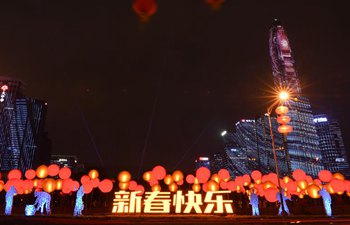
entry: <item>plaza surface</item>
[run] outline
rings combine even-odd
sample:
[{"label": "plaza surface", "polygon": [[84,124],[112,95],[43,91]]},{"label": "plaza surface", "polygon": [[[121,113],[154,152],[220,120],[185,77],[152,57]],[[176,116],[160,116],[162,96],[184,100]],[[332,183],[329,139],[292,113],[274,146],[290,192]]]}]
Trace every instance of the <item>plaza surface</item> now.
[{"label": "plaza surface", "polygon": [[306,215],[302,216],[290,216],[285,218],[276,216],[264,216],[256,217],[248,216],[226,215],[162,215],[157,214],[151,215],[146,215],[118,215],[112,216],[108,215],[100,216],[86,216],[75,218],[71,216],[64,215],[44,216],[26,217],[21,215],[5,216],[0,216],[0,225],[32,225],[36,224],[40,225],[43,224],[47,225],[66,224],[87,224],[91,225],[106,224],[135,224],[148,225],[155,224],[159,225],[166,224],[203,224],[207,225],[222,224],[243,224],[241,225],[250,224],[350,224],[350,216],[339,216],[331,217]]}]

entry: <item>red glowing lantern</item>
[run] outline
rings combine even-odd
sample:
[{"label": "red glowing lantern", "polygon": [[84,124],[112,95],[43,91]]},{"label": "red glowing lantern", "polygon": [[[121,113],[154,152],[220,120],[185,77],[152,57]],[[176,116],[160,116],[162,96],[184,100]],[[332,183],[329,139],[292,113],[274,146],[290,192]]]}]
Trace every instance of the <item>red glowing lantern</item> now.
[{"label": "red glowing lantern", "polygon": [[278,106],[275,111],[276,113],[276,114],[280,115],[284,115],[288,113],[289,109],[288,111],[288,107],[284,106]]},{"label": "red glowing lantern", "polygon": [[157,180],[161,180],[164,179],[165,175],[166,177],[166,169],[162,166],[159,165],[157,166],[152,169],[152,173]]},{"label": "red glowing lantern", "polygon": [[292,174],[293,178],[297,181],[305,180],[306,178],[306,174],[303,170],[299,169],[295,169],[297,170],[294,170]]},{"label": "red glowing lantern", "polygon": [[64,179],[62,182],[62,191],[65,190],[69,190],[68,193],[73,190],[73,180],[69,178],[70,179]]},{"label": "red glowing lantern", "polygon": [[235,179],[235,184],[236,182],[237,186],[243,186],[244,185],[244,181],[242,176],[237,176]]},{"label": "red glowing lantern", "polygon": [[191,174],[190,174],[186,176],[186,182],[189,184],[193,184],[195,179],[195,177]]},{"label": "red glowing lantern", "polygon": [[179,170],[177,170],[173,172],[172,177],[175,182],[179,182],[179,181],[183,180],[184,176],[182,172]]},{"label": "red glowing lantern", "polygon": [[323,182],[329,182],[331,181],[333,177],[331,172],[327,170],[323,170],[319,171],[318,175],[319,179]]},{"label": "red glowing lantern", "polygon": [[111,180],[107,179],[102,180],[99,184],[98,187],[101,191],[101,192],[106,193],[110,192],[113,188],[113,184]]},{"label": "red glowing lantern", "polygon": [[310,176],[306,176],[305,179],[308,184],[314,183],[313,182],[313,178]]},{"label": "red glowing lantern", "polygon": [[32,169],[30,169],[25,172],[25,177],[30,180],[34,179],[36,175],[36,171]]},{"label": "red glowing lantern", "polygon": [[22,172],[21,171],[17,169],[15,169],[11,170],[8,174],[8,179],[21,179],[22,175]]},{"label": "red glowing lantern", "polygon": [[306,193],[310,196],[308,197],[316,199],[321,197],[318,192],[320,191],[320,187],[315,184],[312,184],[308,186],[306,190]]},{"label": "red glowing lantern", "polygon": [[291,120],[292,119],[288,116],[285,115],[277,117],[277,122],[280,124],[286,124],[290,122]]},{"label": "red glowing lantern", "polygon": [[289,181],[286,185],[287,189],[289,193],[293,193],[297,192],[298,187],[296,182],[294,181]]},{"label": "red glowing lantern", "polygon": [[63,182],[63,180],[61,179],[57,179],[56,182],[56,190],[62,190]]},{"label": "red glowing lantern", "polygon": [[85,184],[86,182],[90,182],[90,177],[87,175],[83,175],[80,180],[81,184]]},{"label": "red glowing lantern", "polygon": [[97,188],[100,182],[99,178],[94,178],[96,179],[92,179],[90,182],[92,183],[93,188]]},{"label": "red glowing lantern", "polygon": [[132,6],[134,10],[139,16],[141,22],[148,22],[151,15],[152,16],[157,10],[157,5],[154,0],[135,0],[135,1]]},{"label": "red glowing lantern", "polygon": [[277,196],[276,196],[278,192],[279,191],[275,188],[269,188],[264,190],[265,194],[265,197],[267,201],[272,202],[276,202],[277,200]]},{"label": "red glowing lantern", "polygon": [[40,166],[36,169],[36,173],[37,177],[42,179],[47,177],[48,175],[48,169],[46,165],[42,165]]},{"label": "red glowing lantern", "polygon": [[212,175],[210,179],[216,181],[218,183],[219,183],[221,179],[220,178],[218,175],[218,173],[217,175],[216,173]]},{"label": "red glowing lantern", "polygon": [[144,194],[145,190],[144,186],[140,185],[137,185],[135,189],[136,192],[139,192],[137,194],[138,196],[142,196]]},{"label": "red glowing lantern", "polygon": [[333,174],[333,178],[335,178],[341,180],[345,180],[345,178],[343,174],[339,173],[335,173]]},{"label": "red glowing lantern", "polygon": [[183,179],[177,182],[176,183],[178,186],[183,185],[184,181]]},{"label": "red glowing lantern", "polygon": [[68,179],[71,175],[71,169],[67,167],[64,167],[60,169],[59,173],[59,177],[62,179]]},{"label": "red glowing lantern", "polygon": [[237,184],[233,181],[229,181],[227,184],[227,189],[234,192],[235,191],[237,191]]},{"label": "red glowing lantern", "polygon": [[143,179],[146,181],[150,181],[153,177],[152,171],[148,171],[143,174]]},{"label": "red glowing lantern", "polygon": [[287,125],[284,124],[284,125],[279,126],[278,128],[278,132],[283,134],[287,134],[292,132],[293,130],[293,128],[291,126]]},{"label": "red glowing lantern", "polygon": [[199,183],[204,183],[208,181],[211,175],[211,173],[209,169],[205,167],[201,167],[197,169],[196,174],[196,178],[198,179]]},{"label": "red glowing lantern", "polygon": [[78,181],[73,181],[72,184],[72,191],[77,191],[79,189],[80,185]]},{"label": "red glowing lantern", "polygon": [[344,182],[341,180],[335,178],[331,180],[329,184],[330,186],[334,191],[335,192],[344,192],[345,188]]},{"label": "red glowing lantern", "polygon": [[85,194],[89,194],[93,189],[92,183],[90,182],[88,182],[83,185],[81,186],[83,186],[83,190]]},{"label": "red glowing lantern", "polygon": [[249,175],[248,174],[244,174],[242,178],[243,178],[244,186],[246,186],[250,184],[251,183],[251,179]]},{"label": "red glowing lantern", "polygon": [[315,184],[319,186],[320,188],[322,185],[322,184],[321,180],[317,179],[314,179],[313,183],[314,181],[314,185]]},{"label": "red glowing lantern", "polygon": [[54,164],[51,164],[48,168],[48,175],[52,177],[57,176],[58,174],[60,169],[58,165]]},{"label": "red glowing lantern", "polygon": [[150,186],[152,186],[160,183],[158,181],[157,179],[151,179],[149,182]]},{"label": "red glowing lantern", "polygon": [[208,181],[206,186],[209,191],[218,191],[219,189],[219,185],[216,181],[212,180],[211,180],[209,181]]},{"label": "red glowing lantern", "polygon": [[45,179],[43,183],[43,187],[44,191],[50,193],[56,190],[56,182],[55,180],[51,178],[46,178],[48,179]]},{"label": "red glowing lantern", "polygon": [[254,181],[261,179],[262,175],[260,171],[256,170],[255,170],[251,173],[251,177],[252,177]]},{"label": "red glowing lantern", "polygon": [[220,179],[226,181],[226,182],[229,181],[231,176],[230,175],[229,171],[226,169],[221,169],[220,171],[219,169],[218,175]]},{"label": "red glowing lantern", "polygon": [[22,183],[23,189],[27,191],[27,192],[31,192],[34,186],[34,184],[33,180],[24,180]]},{"label": "red glowing lantern", "polygon": [[171,185],[169,184],[173,183],[174,180],[173,179],[172,175],[168,174],[169,175],[166,175],[164,179],[164,183],[167,185]]},{"label": "red glowing lantern", "polygon": [[4,183],[1,179],[0,182],[0,193],[4,188]]},{"label": "red glowing lantern", "polygon": [[195,192],[199,192],[201,189],[201,185],[199,184],[193,184],[192,186],[192,190]]},{"label": "red glowing lantern", "polygon": [[215,11],[220,9],[222,4],[224,3],[224,0],[206,0],[206,3],[209,4],[212,10],[216,10]]},{"label": "red glowing lantern", "polygon": [[91,179],[95,179],[98,178],[99,174],[99,172],[97,170],[93,169],[89,171],[88,175]]},{"label": "red glowing lantern", "polygon": [[277,187],[274,183],[270,181],[267,181],[263,183],[263,187],[264,191],[265,189],[274,188],[276,189]]},{"label": "red glowing lantern", "polygon": [[158,184],[154,184],[151,188],[153,192],[156,191],[161,191],[161,186]]},{"label": "red glowing lantern", "polygon": [[221,181],[219,185],[220,185],[220,188],[224,190],[228,188],[228,182],[222,181]]},{"label": "red glowing lantern", "polygon": [[129,187],[129,182],[119,182],[119,184],[118,185],[120,190],[127,190]]},{"label": "red glowing lantern", "polygon": [[175,183],[171,183],[173,184],[170,184],[168,188],[169,188],[169,191],[174,192],[176,192],[178,188],[178,185]]},{"label": "red glowing lantern", "polygon": [[133,180],[132,179],[129,183],[129,190],[133,191],[136,190],[137,184],[137,182]]},{"label": "red glowing lantern", "polygon": [[118,176],[118,181],[120,182],[125,182],[123,183],[128,182],[129,182],[131,178],[131,174],[127,171],[123,171],[119,173]]}]

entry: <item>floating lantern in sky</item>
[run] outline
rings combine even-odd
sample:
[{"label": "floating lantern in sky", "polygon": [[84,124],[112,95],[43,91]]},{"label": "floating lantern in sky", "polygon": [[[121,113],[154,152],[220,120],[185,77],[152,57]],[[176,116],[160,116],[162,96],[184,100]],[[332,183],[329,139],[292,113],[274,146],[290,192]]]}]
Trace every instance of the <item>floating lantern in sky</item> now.
[{"label": "floating lantern in sky", "polygon": [[151,16],[156,13],[157,9],[157,5],[155,1],[156,0],[135,0],[132,6],[133,10],[137,13],[139,17],[141,22],[148,22]]}]

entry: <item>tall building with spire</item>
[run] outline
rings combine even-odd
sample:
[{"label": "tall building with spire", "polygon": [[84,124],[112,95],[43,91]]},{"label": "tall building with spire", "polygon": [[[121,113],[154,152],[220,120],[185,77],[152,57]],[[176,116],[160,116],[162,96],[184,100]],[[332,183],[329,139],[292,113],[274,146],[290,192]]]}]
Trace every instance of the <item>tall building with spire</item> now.
[{"label": "tall building with spire", "polygon": [[36,163],[48,163],[51,145],[44,130],[47,107],[46,102],[25,96],[23,93],[23,83],[20,81],[7,78],[0,78],[0,86],[1,90],[0,103],[0,171],[8,171],[12,169],[19,169],[23,171],[34,167]]},{"label": "tall building with spire", "polygon": [[293,132],[292,132],[286,136],[286,149],[290,158],[291,170],[301,169],[313,176],[317,176],[318,172],[324,168],[322,162],[322,157],[319,145],[318,137],[313,117],[312,109],[308,98],[303,96],[300,81],[294,66],[295,62],[290,44],[285,30],[279,21],[275,20],[270,30],[270,36],[269,43],[270,55],[272,63],[272,72],[274,79],[274,84],[277,89],[282,88],[287,89],[291,92],[292,97],[287,103],[289,110],[288,116],[292,118],[290,124],[293,128]]}]

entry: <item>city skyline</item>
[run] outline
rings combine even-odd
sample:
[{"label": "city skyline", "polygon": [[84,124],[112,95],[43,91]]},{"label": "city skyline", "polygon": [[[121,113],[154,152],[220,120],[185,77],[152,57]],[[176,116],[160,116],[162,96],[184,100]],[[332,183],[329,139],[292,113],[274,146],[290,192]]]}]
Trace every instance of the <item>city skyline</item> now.
[{"label": "city skyline", "polygon": [[[170,168],[184,168],[189,170],[196,155],[202,152],[216,152],[222,147],[220,130],[228,129],[234,122],[244,118],[253,118],[268,106],[267,93],[266,84],[272,82],[268,51],[267,31],[275,17],[280,19],[288,30],[288,34],[296,53],[298,71],[302,76],[303,92],[311,101],[317,113],[330,114],[339,119],[344,136],[345,145],[349,147],[350,133],[347,100],[349,96],[346,86],[349,70],[345,64],[348,46],[346,24],[344,7],[337,5],[303,3],[299,1],[277,5],[272,1],[264,2],[264,10],[258,11],[242,1],[225,2],[219,11],[213,12],[203,2],[187,2],[181,5],[173,1],[159,4],[158,11],[142,29],[139,25],[137,17],[132,10],[129,2],[117,2],[107,1],[98,5],[78,1],[67,8],[65,4],[48,3],[44,6],[28,0],[22,7],[8,2],[2,6],[8,13],[0,13],[3,18],[0,24],[4,31],[0,41],[0,74],[27,81],[27,95],[47,100],[49,107],[47,124],[49,135],[53,142],[53,154],[76,154],[82,162],[100,167],[120,169],[129,167],[125,162],[133,162],[131,170],[138,171],[141,164],[143,170],[155,164],[163,164]],[[304,5],[297,18],[294,14],[300,5]],[[315,17],[309,18],[310,7],[315,11]],[[144,152],[144,160],[139,162]]]}]

